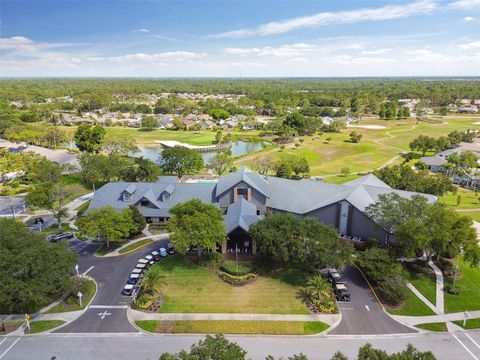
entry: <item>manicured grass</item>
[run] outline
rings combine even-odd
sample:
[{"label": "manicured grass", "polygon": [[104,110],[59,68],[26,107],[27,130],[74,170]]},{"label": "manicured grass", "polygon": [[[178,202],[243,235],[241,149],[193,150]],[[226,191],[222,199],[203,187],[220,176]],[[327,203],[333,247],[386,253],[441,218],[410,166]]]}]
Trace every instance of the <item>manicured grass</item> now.
[{"label": "manicured grass", "polygon": [[228,260],[230,261],[225,261],[222,265],[222,270],[223,270],[231,274],[244,274],[248,273],[252,271],[252,265],[250,261],[242,261]]},{"label": "manicured grass", "polygon": [[134,250],[144,246],[152,242],[152,240],[150,239],[144,239],[131,244],[120,250],[119,251],[120,254],[123,254]]},{"label": "manicured grass", "polygon": [[65,321],[59,320],[38,320],[36,321],[31,321],[30,324],[31,328],[29,332],[31,334],[39,333],[53,329],[65,323]]},{"label": "manicured grass", "polygon": [[95,255],[100,256],[102,256],[115,250],[121,246],[125,244],[125,242],[123,241],[110,241],[109,245],[111,246],[107,247],[106,244],[102,244],[102,245],[95,253]]},{"label": "manicured grass", "polygon": [[463,212],[459,212],[461,215],[468,216],[473,220],[479,222],[480,222],[480,211],[468,211]]},{"label": "manicured grass", "polygon": [[435,315],[435,313],[426,305],[409,289],[407,290],[406,300],[403,305],[397,308],[393,308],[387,307],[386,310],[391,314],[395,315],[414,316],[418,316]]},{"label": "manicured grass", "polygon": [[[93,189],[92,184],[85,184],[83,181],[83,177],[81,173],[79,172],[80,173],[75,173],[62,175],[62,182],[65,184],[71,185],[75,184],[80,186],[78,187],[82,190],[78,195],[77,193],[76,197],[87,194],[93,191]],[[95,189],[99,190],[98,189],[107,183],[108,182],[100,181],[95,183]]]},{"label": "manicured grass", "polygon": [[468,330],[472,329],[476,329],[480,328],[480,318],[475,318],[473,319],[467,319],[465,328],[463,325],[463,320],[454,321],[455,324],[461,327]]},{"label": "manicured grass", "polygon": [[[454,208],[459,209],[465,209],[480,208],[480,200],[479,198],[480,194],[476,195],[474,191],[466,190],[459,187],[456,194],[449,192],[445,194],[439,198],[439,202],[440,202]],[[457,197],[460,196],[461,200],[460,205],[457,205]]]},{"label": "manicured grass", "polygon": [[436,323],[425,323],[416,325],[416,327],[426,330],[430,331],[439,332],[444,332],[448,331],[447,327],[445,322],[438,322]]},{"label": "manicured grass", "polygon": [[155,320],[137,320],[139,321],[135,321],[135,324],[142,329],[148,332],[152,332],[152,333],[156,332],[156,330],[160,322],[161,321]]},{"label": "manicured grass", "polygon": [[243,313],[276,314],[308,314],[307,309],[297,295],[299,288],[304,285],[307,276],[299,271],[288,269],[280,271],[267,275],[258,276],[257,280],[250,284],[240,287],[233,287],[220,280],[215,272],[188,262],[179,256],[174,256],[156,264],[166,276],[166,285],[161,289],[165,301],[160,312],[187,313]]},{"label": "manicured grass", "polygon": [[143,329],[150,332],[182,333],[227,334],[261,334],[284,335],[306,335],[319,333],[326,330],[329,326],[322,322],[306,322],[284,321],[230,321],[218,320],[206,321],[175,321],[171,322],[149,321],[137,321],[136,324]]},{"label": "manicured grass", "polygon": [[342,184],[356,179],[360,177],[359,175],[355,174],[349,174],[351,175],[343,176],[337,176],[325,177],[324,180],[325,182],[330,183]]},{"label": "manicured grass", "polygon": [[418,273],[409,272],[409,280],[412,284],[418,290],[434,305],[436,304],[436,277],[433,275]]},{"label": "manicured grass", "polygon": [[[268,156],[275,160],[287,154],[294,154],[305,157],[310,164],[310,175],[335,175],[341,173],[341,169],[347,166],[351,172],[363,172],[370,171],[383,165],[403,151],[409,151],[409,144],[411,140],[421,134],[427,134],[434,137],[445,135],[454,130],[460,131],[475,127],[473,124],[476,120],[471,117],[451,118],[445,120],[448,124],[417,124],[414,119],[388,121],[380,120],[374,121],[368,120],[368,124],[373,123],[389,127],[379,130],[355,128],[356,132],[364,136],[359,144],[348,143],[350,129],[343,130],[342,133],[325,133],[321,136],[304,136],[304,142],[297,148],[292,144],[288,145],[281,151],[269,151]],[[236,162],[237,166],[247,166],[252,167],[256,159],[265,156],[262,151],[253,156],[249,156]],[[324,141],[328,136],[333,140],[328,144]]]},{"label": "manicured grass", "polygon": [[[456,312],[462,312],[466,310],[480,310],[480,268],[474,268],[459,260],[458,264],[461,270],[461,276],[456,282],[456,286],[462,290],[459,296],[451,295],[445,292],[445,312],[449,313]],[[453,280],[447,278],[446,285],[453,285]]]},{"label": "manicured grass", "polygon": [[56,313],[74,311],[80,310],[85,308],[88,304],[94,295],[96,290],[95,282],[91,280],[88,281],[87,290],[83,293],[82,304],[84,306],[80,307],[78,297],[75,295],[70,295],[63,301],[49,310],[47,313]]},{"label": "manicured grass", "polygon": [[15,331],[21,326],[23,322],[21,321],[8,321],[4,322],[0,322],[1,323],[3,323],[5,327],[5,333],[0,333],[0,335],[8,334],[9,333]]}]

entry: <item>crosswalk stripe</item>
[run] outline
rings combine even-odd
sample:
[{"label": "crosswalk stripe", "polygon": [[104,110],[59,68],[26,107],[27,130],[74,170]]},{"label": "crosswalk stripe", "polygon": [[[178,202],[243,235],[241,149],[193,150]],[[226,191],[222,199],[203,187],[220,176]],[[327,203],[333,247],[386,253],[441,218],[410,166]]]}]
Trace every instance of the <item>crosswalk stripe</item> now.
[{"label": "crosswalk stripe", "polygon": [[479,360],[470,350],[462,341],[460,341],[458,337],[454,334],[451,335],[461,344],[461,346],[474,358],[472,359]]},{"label": "crosswalk stripe", "polygon": [[12,349],[14,345],[15,347],[15,345],[20,339],[20,337],[16,339],[1,355],[0,353],[0,359],[1,359],[6,355],[8,351],[10,351],[11,347]]},{"label": "crosswalk stripe", "polygon": [[469,334],[465,333],[466,336],[479,348],[480,348],[480,346],[474,339],[469,336]]}]

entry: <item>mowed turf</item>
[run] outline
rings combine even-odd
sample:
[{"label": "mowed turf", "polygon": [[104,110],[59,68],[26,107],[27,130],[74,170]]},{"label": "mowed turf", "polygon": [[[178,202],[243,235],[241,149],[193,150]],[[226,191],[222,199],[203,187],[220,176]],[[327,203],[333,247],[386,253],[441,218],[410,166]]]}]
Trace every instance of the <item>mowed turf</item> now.
[{"label": "mowed turf", "polygon": [[[374,129],[352,128],[346,129],[339,133],[324,133],[320,136],[306,136],[298,148],[288,144],[285,149],[269,152],[267,156],[275,160],[287,154],[295,154],[306,158],[309,163],[311,175],[331,175],[340,174],[342,168],[347,167],[353,172],[364,172],[373,170],[385,164],[401,153],[409,150],[409,144],[412,139],[420,135],[426,135],[434,137],[444,136],[455,130],[461,131],[474,128],[480,128],[480,126],[472,124],[480,119],[473,117],[450,118],[442,119],[448,124],[432,124],[416,123],[414,119],[389,121],[379,120],[362,120],[359,124],[369,124],[385,126],[385,129]],[[237,162],[237,166],[246,166],[253,167],[256,159],[265,155],[261,152],[254,156],[250,156]],[[356,144],[349,142],[349,134],[352,130],[363,135],[361,142]],[[393,164],[404,160],[399,158]],[[331,138],[330,143],[325,140]]]},{"label": "mowed turf", "polygon": [[145,321],[137,321],[136,325],[149,332],[170,333],[220,334],[260,334],[283,335],[303,335],[316,334],[325,331],[329,326],[322,322],[280,321],[226,321],[220,320],[206,321],[172,321],[168,322],[152,321],[147,320]]},{"label": "mowed turf", "polygon": [[391,314],[395,315],[412,316],[420,316],[435,315],[435,313],[426,305],[409,289],[407,291],[405,303],[400,306],[396,308],[391,308],[387,307],[387,311]]},{"label": "mowed turf", "polygon": [[181,313],[246,313],[269,314],[308,314],[305,306],[297,296],[298,290],[306,280],[305,275],[293,270],[283,270],[268,276],[259,276],[255,282],[241,287],[233,287],[220,280],[215,272],[206,269],[185,261],[181,256],[174,256],[156,264],[166,276],[166,285],[162,287],[164,302],[160,312]]},{"label": "mowed turf", "polygon": [[[449,192],[445,194],[439,198],[439,202],[447,205],[450,207],[457,209],[471,209],[480,208],[480,194],[476,194],[474,191],[463,189],[458,186],[456,194]],[[460,195],[460,204],[457,205],[458,197]],[[469,214],[466,211],[465,214]]]},{"label": "mowed turf", "polygon": [[[445,312],[449,313],[458,312],[462,312],[466,310],[472,311],[473,310],[480,310],[480,268],[474,268],[459,260],[458,264],[461,270],[461,276],[456,282],[456,287],[459,287],[461,291],[460,295],[456,296],[445,293]],[[448,279],[445,284],[452,286],[454,280]]]}]

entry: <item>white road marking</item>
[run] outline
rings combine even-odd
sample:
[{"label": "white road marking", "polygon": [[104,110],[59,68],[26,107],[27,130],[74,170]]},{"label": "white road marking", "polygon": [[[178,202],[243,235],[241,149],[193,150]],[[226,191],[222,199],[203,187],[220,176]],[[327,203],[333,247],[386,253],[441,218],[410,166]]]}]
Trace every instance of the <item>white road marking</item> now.
[{"label": "white road marking", "polygon": [[479,348],[480,348],[480,345],[472,338],[467,334],[469,333],[465,333],[466,336]]},{"label": "white road marking", "polygon": [[108,313],[106,310],[102,313],[98,313],[97,315],[99,315],[101,320],[103,320],[106,316],[110,316],[111,314],[112,313]]},{"label": "white road marking", "polygon": [[1,355],[0,353],[0,359],[2,359],[7,353],[11,348],[13,348],[20,339],[20,337],[16,339]]},{"label": "white road marking", "polygon": [[345,310],[354,310],[354,308],[347,308],[343,307],[340,309]]},{"label": "white road marking", "polygon": [[370,311],[369,307],[367,306],[369,305],[365,305],[366,310],[369,311]]},{"label": "white road marking", "polygon": [[0,342],[0,347],[3,343],[4,342],[8,339],[6,338],[4,339]]},{"label": "white road marking", "polygon": [[89,267],[82,275],[85,275],[89,273],[87,272],[89,272],[95,267],[93,266]]},{"label": "white road marking", "polygon": [[454,334],[451,335],[461,344],[461,346],[474,358],[472,359],[479,360],[470,350],[462,341],[460,341],[458,337]]},{"label": "white road marking", "polygon": [[92,305],[88,308],[97,309],[125,309],[129,307],[126,305]]}]

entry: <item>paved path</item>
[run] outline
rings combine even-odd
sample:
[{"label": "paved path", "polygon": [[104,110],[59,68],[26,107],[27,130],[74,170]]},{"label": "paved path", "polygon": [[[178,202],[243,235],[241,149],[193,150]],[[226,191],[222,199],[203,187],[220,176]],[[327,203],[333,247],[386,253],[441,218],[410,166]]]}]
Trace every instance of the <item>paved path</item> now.
[{"label": "paved path", "polygon": [[[471,331],[467,333],[428,333],[386,336],[380,337],[376,336],[364,337],[350,336],[346,337],[316,336],[278,336],[246,335],[226,336],[229,340],[237,343],[248,352],[247,358],[254,360],[264,360],[268,354],[277,359],[281,357],[285,358],[301,352],[307,356],[309,360],[326,360],[331,358],[335,352],[340,350],[350,359],[355,359],[359,348],[367,343],[371,343],[376,348],[380,348],[390,353],[403,351],[410,343],[421,351],[432,351],[438,360],[478,360],[480,356],[480,350],[474,343],[480,343],[480,331]],[[183,349],[189,349],[192,344],[204,339],[204,335],[124,334],[51,334],[38,336],[10,337],[6,338],[4,344],[0,338],[0,360],[50,359],[54,357],[58,360],[83,360],[90,359],[113,360],[158,359],[163,352],[177,352]]]},{"label": "paved path", "polygon": [[[460,312],[456,313],[442,314],[427,316],[402,316],[398,315],[392,316],[403,323],[410,325],[414,325],[422,323],[441,322],[449,322],[459,320],[463,320],[465,315],[464,316],[464,312]],[[480,318],[480,310],[476,311],[468,311],[469,318]]]},{"label": "paved path", "polygon": [[288,314],[283,315],[265,314],[242,314],[220,313],[215,314],[209,313],[151,313],[138,311],[130,309],[127,311],[131,320],[155,320],[166,321],[189,320],[234,320],[247,321],[251,320],[260,321],[321,321],[330,325],[333,325],[341,316],[337,314],[328,315],[322,314],[302,315]]},{"label": "paved path", "polygon": [[439,314],[444,314],[444,279],[442,271],[430,260],[427,264],[434,270],[436,277],[436,313]]},{"label": "paved path", "polygon": [[436,306],[431,303],[423,294],[410,283],[407,283],[407,287],[426,305],[434,312],[438,314]]},{"label": "paved path", "polygon": [[336,327],[327,333],[337,335],[370,334],[389,334],[416,333],[414,330],[398,322],[389,315],[377,301],[368,284],[359,270],[349,265],[342,273],[346,280],[348,288],[351,294],[351,302],[339,302],[340,310],[342,314],[342,320]]}]

